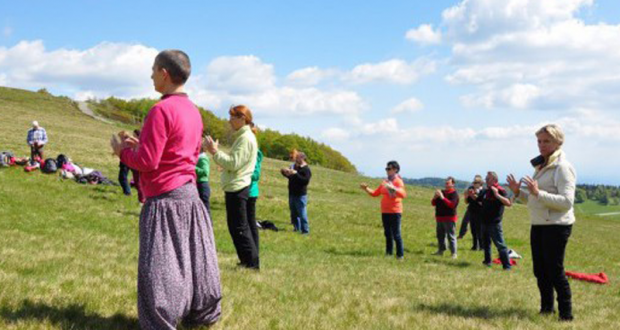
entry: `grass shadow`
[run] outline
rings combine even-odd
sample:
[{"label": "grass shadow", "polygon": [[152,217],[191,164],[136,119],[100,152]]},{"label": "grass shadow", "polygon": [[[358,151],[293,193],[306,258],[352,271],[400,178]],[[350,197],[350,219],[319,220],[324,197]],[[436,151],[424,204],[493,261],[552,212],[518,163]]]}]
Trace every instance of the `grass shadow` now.
[{"label": "grass shadow", "polygon": [[347,256],[360,257],[364,257],[381,256],[375,252],[371,251],[355,250],[341,250],[334,248],[329,248],[324,250],[324,252],[330,254],[338,256]]},{"label": "grass shadow", "polygon": [[51,306],[46,303],[24,300],[16,310],[5,306],[0,309],[0,315],[5,322],[10,323],[15,323],[31,321],[37,321],[42,322],[47,321],[64,330],[76,330],[85,329],[93,330],[124,329],[140,329],[138,319],[118,313],[108,317],[102,316],[96,313],[87,311],[84,305],[76,304],[72,304],[65,306]]},{"label": "grass shadow", "polygon": [[522,319],[531,318],[532,314],[529,310],[516,308],[500,309],[494,309],[487,306],[467,306],[443,303],[438,305],[432,305],[420,304],[414,308],[420,311],[430,312],[434,314],[440,314],[448,316],[453,316],[467,318],[487,319],[485,320],[500,318],[515,317]]},{"label": "grass shadow", "polygon": [[441,257],[434,257],[432,258],[426,259],[425,258],[424,263],[433,263],[440,264],[452,267],[460,268],[464,268],[469,267],[472,265],[470,262],[462,261],[457,261],[450,259],[444,259]]}]

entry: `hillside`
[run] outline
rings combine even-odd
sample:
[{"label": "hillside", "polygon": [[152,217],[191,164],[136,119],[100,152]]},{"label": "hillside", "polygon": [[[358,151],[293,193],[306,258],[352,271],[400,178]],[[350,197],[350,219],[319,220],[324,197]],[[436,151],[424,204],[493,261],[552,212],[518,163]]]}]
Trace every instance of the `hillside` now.
[{"label": "hillside", "polygon": [[[511,272],[504,272],[499,265],[489,269],[481,265],[482,253],[470,251],[470,235],[459,242],[459,260],[429,256],[436,249],[431,188],[407,186],[402,228],[406,259],[402,262],[383,256],[384,246],[378,199],[371,199],[357,187],[361,181],[377,186],[378,180],[314,166],[309,193],[310,237],[301,237],[289,229],[286,182],[277,172],[286,162],[266,158],[263,164],[261,195],[257,207],[258,218],[271,220],[284,231],[261,233],[261,271],[257,273],[236,268],[236,254],[226,227],[223,198],[216,168],[212,168],[213,216],[223,288],[223,319],[212,329],[446,329],[566,329],[555,318],[538,316],[538,294],[530,260],[528,214],[522,204],[506,210],[504,230],[508,245],[525,257]],[[0,329],[137,329],[136,286],[139,206],[135,197],[125,198],[118,187],[81,185],[36,172],[26,174],[19,166],[0,170]],[[0,87],[0,150],[10,150],[26,156],[25,136],[31,121],[36,119],[47,129],[50,139],[47,155],[67,154],[79,163],[102,170],[110,179],[116,177],[119,162],[109,154],[109,137],[123,127],[96,121],[78,111],[70,101],[42,94]],[[576,319],[571,329],[611,329],[620,326],[620,290],[618,261],[620,221],[579,215],[567,251],[567,270],[591,273],[606,272],[612,282],[606,286],[571,281]]]}]

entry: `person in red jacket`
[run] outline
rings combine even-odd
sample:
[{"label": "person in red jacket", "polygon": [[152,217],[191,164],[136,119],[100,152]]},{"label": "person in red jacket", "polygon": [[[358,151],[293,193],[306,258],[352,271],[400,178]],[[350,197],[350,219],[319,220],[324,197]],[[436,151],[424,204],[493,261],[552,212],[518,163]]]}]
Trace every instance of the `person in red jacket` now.
[{"label": "person in red jacket", "polygon": [[457,241],[456,234],[457,208],[459,201],[459,196],[457,192],[454,188],[455,181],[453,177],[449,176],[445,182],[445,190],[436,190],[431,202],[434,207],[435,205],[436,228],[436,232],[438,243],[438,249],[433,255],[442,255],[446,249],[445,239],[448,238],[450,251],[453,259],[457,259]]},{"label": "person in red jacket", "polygon": [[402,260],[404,256],[404,249],[401,234],[402,199],[406,197],[406,193],[402,179],[399,175],[400,167],[397,161],[389,161],[386,166],[387,178],[380,184],[378,188],[373,191],[364,183],[360,184],[360,188],[365,191],[371,196],[376,197],[382,195],[381,206],[384,233],[386,240],[386,255],[393,256],[393,243],[396,242],[397,259]]}]

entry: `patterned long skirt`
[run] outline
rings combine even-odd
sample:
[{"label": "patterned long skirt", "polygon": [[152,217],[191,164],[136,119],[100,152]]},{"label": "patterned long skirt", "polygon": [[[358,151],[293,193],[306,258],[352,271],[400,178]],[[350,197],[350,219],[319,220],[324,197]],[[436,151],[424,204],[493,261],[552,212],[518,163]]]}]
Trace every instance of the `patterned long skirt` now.
[{"label": "patterned long skirt", "polygon": [[204,205],[198,195],[195,184],[189,183],[174,190],[149,199],[145,203],[140,216],[139,233],[138,300],[139,321],[142,329],[175,329],[179,322],[189,325],[212,324],[219,319],[221,312],[221,290],[219,270],[212,225]]}]

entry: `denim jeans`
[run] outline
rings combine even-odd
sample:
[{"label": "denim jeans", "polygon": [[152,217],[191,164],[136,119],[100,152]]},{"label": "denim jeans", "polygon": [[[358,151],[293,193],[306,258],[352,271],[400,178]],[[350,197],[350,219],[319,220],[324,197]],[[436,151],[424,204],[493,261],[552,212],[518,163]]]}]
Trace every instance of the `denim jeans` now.
[{"label": "denim jeans", "polygon": [[499,253],[500,258],[504,269],[511,269],[510,261],[508,255],[508,250],[504,240],[503,234],[502,223],[485,224],[482,224],[481,228],[482,230],[482,247],[484,251],[484,264],[490,264],[492,260],[491,259],[492,252],[491,251],[491,240],[494,243]]},{"label": "denim jeans", "polygon": [[394,240],[396,243],[396,249],[397,257],[403,257],[404,255],[403,241],[401,235],[401,213],[382,213],[382,218],[384,233],[386,240],[386,255],[393,255],[393,246]]},{"label": "denim jeans", "polygon": [[130,168],[126,165],[120,161],[119,166],[119,170],[118,179],[121,186],[124,194],[128,196],[131,195],[131,190],[130,185],[128,181],[128,174],[130,170]]},{"label": "denim jeans", "polygon": [[210,206],[210,199],[211,191],[209,182],[208,181],[206,182],[199,182],[197,183],[197,187],[199,194],[199,196],[201,200],[205,206],[209,215],[210,220],[211,219]]},{"label": "denim jeans", "polygon": [[564,264],[564,260],[566,248],[572,229],[572,225],[540,225],[531,227],[531,244],[534,273],[537,281],[541,297],[541,312],[552,312],[554,304],[554,288],[557,293],[557,298],[560,316],[564,318],[572,318],[572,314],[571,291],[569,283],[565,275]]},{"label": "denim jeans", "polygon": [[291,218],[291,223],[293,224],[295,231],[301,231],[302,234],[309,234],[309,227],[307,213],[307,195],[297,196],[289,195],[289,203]]}]

